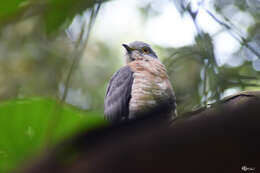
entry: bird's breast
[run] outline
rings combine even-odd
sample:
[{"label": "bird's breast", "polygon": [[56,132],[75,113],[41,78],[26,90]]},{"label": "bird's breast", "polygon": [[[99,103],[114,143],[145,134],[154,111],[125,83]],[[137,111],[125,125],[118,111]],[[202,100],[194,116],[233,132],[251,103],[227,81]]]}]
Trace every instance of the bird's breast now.
[{"label": "bird's breast", "polygon": [[153,60],[146,61],[142,60],[138,61],[134,61],[129,64],[130,68],[134,72],[133,77],[134,77],[131,94],[131,98],[129,106],[129,111],[132,112],[140,111],[148,109],[152,107],[157,106],[158,103],[167,99],[174,96],[172,87],[168,79],[168,78],[165,67],[164,66],[160,61],[156,59],[151,59]]}]

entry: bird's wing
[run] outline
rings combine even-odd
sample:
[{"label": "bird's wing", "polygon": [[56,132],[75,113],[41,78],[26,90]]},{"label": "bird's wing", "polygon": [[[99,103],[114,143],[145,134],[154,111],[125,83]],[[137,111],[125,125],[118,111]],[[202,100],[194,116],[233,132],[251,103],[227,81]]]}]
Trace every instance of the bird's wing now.
[{"label": "bird's wing", "polygon": [[108,85],[105,98],[104,109],[105,118],[113,122],[128,118],[129,110],[129,103],[131,96],[131,92],[133,80],[133,73],[130,68],[129,66],[124,66],[115,73],[112,77]]}]

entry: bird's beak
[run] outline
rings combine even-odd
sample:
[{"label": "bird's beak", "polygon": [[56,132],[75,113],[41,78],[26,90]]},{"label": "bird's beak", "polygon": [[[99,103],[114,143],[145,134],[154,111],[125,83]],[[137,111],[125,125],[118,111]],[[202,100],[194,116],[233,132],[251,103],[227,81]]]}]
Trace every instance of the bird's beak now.
[{"label": "bird's beak", "polygon": [[130,48],[127,44],[122,44],[122,46],[126,49],[128,53],[132,53],[130,52],[134,49]]}]

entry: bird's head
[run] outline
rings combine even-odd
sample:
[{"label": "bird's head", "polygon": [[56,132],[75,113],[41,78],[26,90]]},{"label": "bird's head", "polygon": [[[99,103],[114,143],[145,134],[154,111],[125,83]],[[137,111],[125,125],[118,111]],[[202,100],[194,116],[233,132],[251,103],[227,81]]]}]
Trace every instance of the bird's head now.
[{"label": "bird's head", "polygon": [[123,44],[123,45],[126,50],[126,55],[125,53],[126,58],[126,62],[129,63],[138,59],[142,59],[144,60],[153,58],[158,59],[157,55],[156,54],[152,49],[149,44],[139,41],[135,41],[127,45],[128,44]]}]

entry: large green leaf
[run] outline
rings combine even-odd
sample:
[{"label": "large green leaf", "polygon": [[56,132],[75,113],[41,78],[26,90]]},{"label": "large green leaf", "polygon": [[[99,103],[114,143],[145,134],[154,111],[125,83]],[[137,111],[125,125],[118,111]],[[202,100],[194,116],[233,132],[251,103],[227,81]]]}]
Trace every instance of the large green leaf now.
[{"label": "large green leaf", "polygon": [[46,145],[47,141],[53,144],[83,128],[93,128],[106,124],[102,117],[93,112],[85,113],[68,105],[63,105],[53,100],[44,98],[31,98],[27,99],[17,100],[5,102],[0,104],[0,172],[3,172],[12,168],[15,168],[17,164],[24,161],[37,152]]},{"label": "large green leaf", "polygon": [[66,25],[70,24],[74,16],[81,13],[86,10],[91,8],[95,5],[97,1],[95,0],[49,0],[47,4],[47,9],[43,14],[45,19],[46,31],[49,33],[55,31],[64,24],[65,24],[64,30],[67,26]]},{"label": "large green leaf", "polygon": [[54,33],[58,30],[62,30],[66,29],[76,15],[81,14],[85,11],[90,9],[94,7],[98,3],[104,2],[105,0],[100,1],[94,0],[44,0],[46,1],[38,0],[10,0],[6,1],[0,0],[0,26],[10,22],[30,17],[38,16],[42,17],[43,21],[43,27],[46,29],[47,33]]}]

